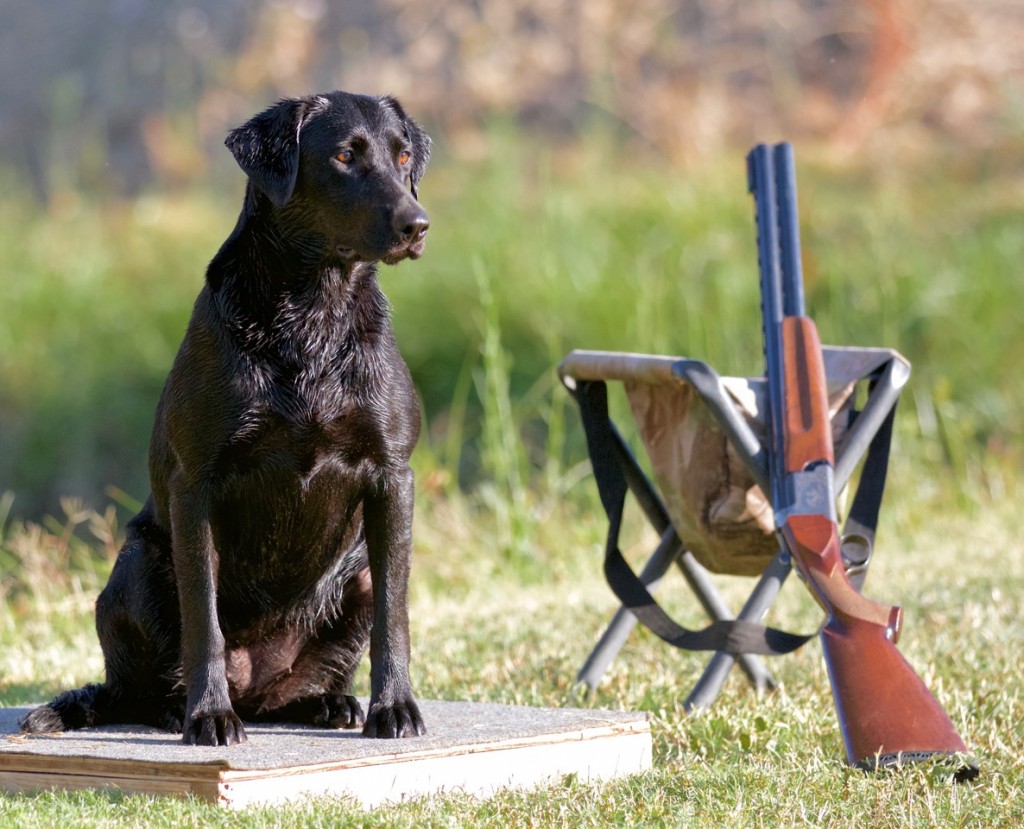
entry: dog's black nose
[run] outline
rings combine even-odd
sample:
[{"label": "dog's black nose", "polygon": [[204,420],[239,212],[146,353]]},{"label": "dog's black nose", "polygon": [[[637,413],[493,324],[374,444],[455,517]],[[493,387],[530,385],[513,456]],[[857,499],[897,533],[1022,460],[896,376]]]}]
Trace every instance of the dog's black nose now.
[{"label": "dog's black nose", "polygon": [[425,235],[429,227],[429,218],[425,212],[421,209],[417,209],[416,211],[396,217],[396,227],[404,242],[411,243],[421,240]]}]

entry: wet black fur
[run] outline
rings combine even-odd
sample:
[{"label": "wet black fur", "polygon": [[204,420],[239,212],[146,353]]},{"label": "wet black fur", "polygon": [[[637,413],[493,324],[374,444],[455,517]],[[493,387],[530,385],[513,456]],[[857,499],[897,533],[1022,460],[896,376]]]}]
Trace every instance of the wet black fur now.
[{"label": "wet black fur", "polygon": [[[378,286],[376,264],[421,255],[428,222],[415,191],[429,158],[430,140],[394,99],[336,93],[280,102],[232,132],[225,141],[249,179],[239,222],[208,267],[207,279],[157,408],[150,450],[151,497],[128,526],[125,544],[97,604],[97,629],[105,658],[106,682],[63,693],[25,718],[24,731],[48,732],[116,722],[139,722],[183,732],[184,743],[223,745],[246,740],[242,721],[295,721],[333,727],[363,727],[366,736],[394,737],[426,733],[410,687],[407,588],[411,551],[413,477],[407,462],[419,435],[420,416],[410,377],[393,339],[387,303]],[[366,717],[351,692],[352,676],[369,642],[371,658],[371,701]]]}]

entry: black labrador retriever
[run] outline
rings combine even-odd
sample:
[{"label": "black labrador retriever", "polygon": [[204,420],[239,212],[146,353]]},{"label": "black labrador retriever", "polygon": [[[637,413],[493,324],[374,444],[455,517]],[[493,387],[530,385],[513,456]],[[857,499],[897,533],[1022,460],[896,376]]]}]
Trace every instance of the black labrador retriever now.
[{"label": "black labrador retriever", "polygon": [[[127,538],[96,608],[97,628],[105,659],[106,682],[63,693],[24,718],[24,732],[50,732],[116,722],[137,722],[182,732],[185,744],[226,745],[246,740],[241,720],[301,722],[330,727],[358,727],[370,737],[402,737],[426,733],[410,684],[407,585],[410,566],[414,479],[408,461],[419,434],[420,412],[408,371],[393,340],[387,301],[378,287],[376,266],[422,255],[429,219],[417,200],[417,187],[430,156],[430,139],[393,98],[334,93],[280,102],[230,133],[226,143],[249,179],[238,224],[213,260],[158,406],[150,449],[151,496],[127,528]],[[366,716],[351,692],[352,678],[368,642],[371,656],[371,698]]]}]

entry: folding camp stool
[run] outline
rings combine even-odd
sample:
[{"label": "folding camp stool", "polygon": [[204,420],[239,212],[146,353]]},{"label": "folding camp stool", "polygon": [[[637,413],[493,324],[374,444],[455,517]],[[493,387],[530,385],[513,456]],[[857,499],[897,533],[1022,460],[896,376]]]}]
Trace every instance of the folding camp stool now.
[{"label": "folding camp stool", "polygon": [[[666,456],[690,436],[675,434],[682,424],[674,422],[680,392],[688,385],[692,403],[705,406],[712,429],[720,432],[764,495],[770,495],[764,438],[767,385],[764,378],[721,377],[705,362],[677,357],[579,350],[571,352],[559,365],[558,374],[579,405],[588,440],[588,450],[611,526],[605,568],[611,587],[623,603],[578,674],[577,681],[593,691],[640,616],[661,637],[681,648],[717,650],[685,702],[687,710],[711,705],[736,661],[757,690],[775,688],[774,679],[756,654],[738,651],[730,634],[736,629],[765,631],[769,646],[760,653],[787,653],[811,637],[777,632],[760,624],[792,568],[788,554],[770,539],[778,553],[759,560],[759,579],[737,617],[733,617],[710,576],[709,562],[694,555],[680,516],[678,488],[687,484]],[[824,346],[823,351],[835,440],[835,490],[840,494],[859,465],[862,471],[843,530],[842,551],[848,577],[859,591],[870,562],[888,462],[889,447],[896,404],[910,373],[909,363],[897,352],[885,349]],[[717,629],[729,632],[713,649],[700,642],[692,648],[688,637],[673,638],[648,621],[652,607],[663,615],[650,593],[674,562]],[[624,477],[623,493],[630,491],[661,540],[638,577],[628,572],[637,590],[624,589],[609,564],[614,552],[626,568],[616,547],[619,515],[608,504],[606,478]],[[622,382],[635,415],[644,415],[638,429],[660,486],[668,489],[663,500],[607,414],[606,382]],[[710,561],[717,572],[749,575],[751,562]],[[718,651],[721,641],[729,641],[730,647]],[[765,498],[771,524],[770,502]]]}]

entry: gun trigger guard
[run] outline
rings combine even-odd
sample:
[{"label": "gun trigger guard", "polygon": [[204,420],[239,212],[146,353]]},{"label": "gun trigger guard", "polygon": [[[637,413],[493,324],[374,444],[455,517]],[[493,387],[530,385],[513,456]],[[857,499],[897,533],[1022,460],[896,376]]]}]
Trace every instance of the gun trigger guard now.
[{"label": "gun trigger guard", "polygon": [[873,552],[871,539],[862,533],[852,532],[844,535],[840,543],[841,556],[847,576],[852,577],[866,572]]}]

